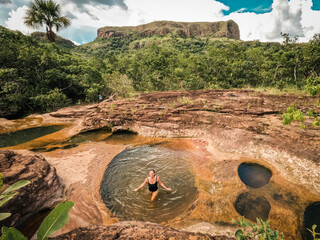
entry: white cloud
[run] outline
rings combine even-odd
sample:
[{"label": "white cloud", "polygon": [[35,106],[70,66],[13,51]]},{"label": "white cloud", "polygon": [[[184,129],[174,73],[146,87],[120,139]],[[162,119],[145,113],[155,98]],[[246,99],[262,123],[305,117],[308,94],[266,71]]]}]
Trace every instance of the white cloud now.
[{"label": "white cloud", "polygon": [[217,1],[209,0],[196,0],[198,1],[190,0],[126,0],[124,1],[128,8],[129,20],[130,25],[136,25],[150,22],[158,20],[187,21],[191,22],[194,21],[217,21],[223,17],[222,10],[229,10],[229,8],[223,4]]},{"label": "white cloud", "polygon": [[248,13],[231,13],[228,17],[232,19],[238,23],[240,28],[241,39],[246,40],[255,40],[259,39],[261,41],[277,41],[281,42],[283,38],[280,33],[289,33],[291,37],[298,35],[300,40],[306,42],[316,33],[320,33],[320,11],[316,11],[312,10],[312,0],[274,0],[271,12],[262,14]]},{"label": "white cloud", "polygon": [[[282,41],[280,32],[292,34],[290,36],[299,35],[301,41],[307,41],[316,33],[320,33],[320,11],[316,11],[312,10],[312,0],[274,0],[271,12],[260,14],[245,12],[239,11],[224,17],[222,11],[230,8],[215,0],[124,0],[127,9],[117,5],[110,6],[97,3],[95,5],[83,4],[80,6],[71,1],[57,0],[62,6],[63,14],[72,14],[72,25],[67,29],[62,31],[61,35],[74,41],[82,43],[90,41],[95,38],[97,28],[105,26],[133,26],[159,20],[186,21],[186,22],[199,21],[218,21],[232,19],[239,24],[241,40]],[[9,14],[10,16],[6,22],[7,27],[20,30],[26,33],[34,31],[34,29],[27,28],[23,23],[23,18],[28,7],[24,6],[13,10]]]},{"label": "white cloud", "polygon": [[24,23],[24,17],[28,8],[27,6],[25,6],[17,8],[17,10],[13,10],[10,12],[9,13],[9,17],[5,23],[7,27],[13,30],[18,30],[26,34],[36,31],[34,28],[27,27]]}]

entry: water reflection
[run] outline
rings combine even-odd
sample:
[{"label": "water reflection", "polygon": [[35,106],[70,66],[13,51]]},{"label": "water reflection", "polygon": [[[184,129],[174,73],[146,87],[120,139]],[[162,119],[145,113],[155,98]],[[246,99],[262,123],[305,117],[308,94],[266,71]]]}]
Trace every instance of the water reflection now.
[{"label": "water reflection", "polygon": [[254,188],[259,188],[269,183],[270,177],[271,179],[272,174],[271,170],[259,164],[255,163],[241,163],[238,168],[238,173],[241,180],[244,183],[248,186]]},{"label": "water reflection", "polygon": [[[101,195],[108,208],[118,217],[125,220],[139,220],[157,222],[162,222],[178,216],[182,213],[195,201],[197,191],[195,186],[193,174],[191,173],[187,159],[184,153],[157,146],[144,146],[133,149],[126,150],[115,157],[109,165],[104,176],[101,187]],[[151,202],[149,192],[146,186],[138,192],[134,192],[133,189],[139,186],[147,176],[148,173],[151,168],[156,170],[156,173],[167,186],[173,189],[173,192],[168,192],[161,188],[155,202]]]},{"label": "water reflection", "polygon": [[64,128],[64,126],[58,125],[59,126],[55,125],[54,126],[50,126],[38,127],[26,129],[19,131],[0,134],[0,148],[18,145],[32,140],[41,137],[58,131]]}]

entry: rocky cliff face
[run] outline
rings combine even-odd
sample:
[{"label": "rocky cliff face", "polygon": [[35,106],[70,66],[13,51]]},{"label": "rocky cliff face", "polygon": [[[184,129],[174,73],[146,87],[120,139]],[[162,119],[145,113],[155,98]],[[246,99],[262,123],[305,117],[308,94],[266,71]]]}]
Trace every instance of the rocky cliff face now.
[{"label": "rocky cliff face", "polygon": [[211,236],[207,234],[195,233],[183,231],[153,223],[141,222],[134,221],[132,222],[122,222],[109,226],[92,226],[84,228],[78,228],[68,233],[59,236],[53,239],[58,240],[73,240],[102,239],[106,240],[121,239],[142,239],[149,240],[157,239],[162,240],[166,239],[175,240],[181,239],[190,240],[231,240],[235,239],[224,236]]},{"label": "rocky cliff face", "polygon": [[148,24],[141,25],[134,27],[104,27],[98,29],[97,36],[101,38],[107,38],[116,37],[127,38],[133,36],[140,37],[144,37],[156,35],[166,35],[170,34],[189,37],[212,37],[221,38],[223,37],[240,40],[240,33],[238,25],[234,21],[230,20],[225,22],[196,22],[192,23],[184,22],[160,21],[153,22]]},{"label": "rocky cliff face", "polygon": [[49,165],[47,161],[42,156],[31,156],[18,154],[12,151],[6,150],[0,150],[0,171],[3,175],[4,189],[8,186],[20,180],[28,180],[32,182],[25,187],[19,190],[19,194],[5,204],[0,208],[0,212],[9,212],[13,215],[1,222],[1,226],[14,226],[16,227],[23,224],[27,221],[41,211],[52,207],[58,202],[62,200],[63,192],[63,187],[58,178],[55,168]]}]

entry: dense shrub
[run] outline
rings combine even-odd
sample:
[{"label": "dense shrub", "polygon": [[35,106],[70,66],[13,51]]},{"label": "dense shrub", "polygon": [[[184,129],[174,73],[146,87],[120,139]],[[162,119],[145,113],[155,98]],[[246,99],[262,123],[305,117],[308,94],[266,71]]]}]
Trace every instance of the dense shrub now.
[{"label": "dense shrub", "polygon": [[262,43],[258,41],[248,42],[224,39],[180,37],[171,35],[140,38],[134,36],[126,38],[99,38],[90,43],[80,46],[67,49],[56,44],[42,43],[20,33],[0,27],[0,117],[12,117],[21,116],[27,113],[49,111],[64,106],[81,102],[97,102],[100,94],[104,99],[111,94],[116,93],[121,96],[128,96],[131,92],[140,91],[191,90],[218,88],[271,87],[282,89],[288,87],[303,89],[313,95],[320,93],[320,56],[320,35],[316,35],[309,43],[299,43],[286,39],[283,44],[277,43]]}]

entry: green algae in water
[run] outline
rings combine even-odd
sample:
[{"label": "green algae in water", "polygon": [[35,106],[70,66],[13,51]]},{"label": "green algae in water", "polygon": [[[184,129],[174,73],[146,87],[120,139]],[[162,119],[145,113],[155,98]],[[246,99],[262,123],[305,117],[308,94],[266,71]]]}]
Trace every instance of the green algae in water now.
[{"label": "green algae in water", "polygon": [[[125,150],[114,158],[109,165],[104,175],[100,190],[103,201],[113,214],[123,220],[138,220],[156,222],[163,222],[172,219],[185,212],[192,203],[196,200],[197,194],[197,190],[195,186],[194,178],[187,160],[186,154],[181,151],[177,151],[158,146],[144,146],[139,148]],[[150,196],[147,185],[137,192],[132,191],[142,183],[149,173],[150,169],[155,169],[157,175],[166,186],[172,188],[173,192],[168,192],[159,185],[159,194],[154,202],[150,202]]]},{"label": "green algae in water", "polygon": [[47,126],[31,128],[26,129],[19,131],[0,134],[0,148],[18,145],[32,140],[41,137],[58,131],[64,128],[64,126],[59,125],[56,125],[52,126]]}]

